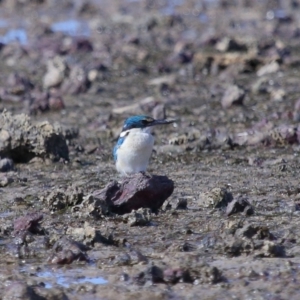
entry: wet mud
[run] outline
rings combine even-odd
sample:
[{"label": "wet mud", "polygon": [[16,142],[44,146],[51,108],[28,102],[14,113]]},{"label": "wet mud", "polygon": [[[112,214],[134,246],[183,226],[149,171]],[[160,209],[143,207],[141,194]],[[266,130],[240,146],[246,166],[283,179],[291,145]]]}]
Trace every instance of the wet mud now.
[{"label": "wet mud", "polygon": [[[161,1],[152,0],[130,1],[93,1],[2,0],[0,4],[0,207],[1,299],[282,299],[299,299],[300,261],[300,235],[298,231],[300,212],[299,168],[300,164],[300,90],[299,86],[300,44],[300,1],[249,1],[245,0]],[[172,125],[155,129],[155,146],[148,172],[124,179],[115,170],[112,153],[124,120],[134,114],[144,114],[159,118],[177,119]]]}]

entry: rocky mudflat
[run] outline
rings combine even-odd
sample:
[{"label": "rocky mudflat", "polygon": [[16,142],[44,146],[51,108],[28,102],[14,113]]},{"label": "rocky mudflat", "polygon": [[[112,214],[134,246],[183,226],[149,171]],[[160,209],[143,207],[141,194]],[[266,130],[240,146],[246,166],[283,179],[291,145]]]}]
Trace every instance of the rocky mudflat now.
[{"label": "rocky mudflat", "polygon": [[[300,47],[300,1],[151,0],[98,0],[68,1],[28,0],[1,0],[0,5],[0,207],[1,299],[299,299],[300,261],[300,186],[300,87],[299,83]],[[159,118],[169,117],[177,120],[172,126],[157,128],[155,132],[156,141],[148,173],[121,179],[115,170],[112,153],[124,120],[134,114],[144,114]]]}]

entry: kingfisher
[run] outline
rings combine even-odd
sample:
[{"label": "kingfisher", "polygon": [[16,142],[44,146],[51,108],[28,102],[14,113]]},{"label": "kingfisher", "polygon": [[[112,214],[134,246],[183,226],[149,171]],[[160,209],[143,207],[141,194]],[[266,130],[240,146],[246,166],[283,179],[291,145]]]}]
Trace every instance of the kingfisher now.
[{"label": "kingfisher", "polygon": [[154,143],[154,138],[151,132],[153,126],[170,124],[175,121],[166,119],[158,120],[148,116],[142,115],[128,117],[124,122],[123,127],[117,142],[113,150],[113,155],[117,170],[121,175],[125,176],[140,172],[146,172]]}]

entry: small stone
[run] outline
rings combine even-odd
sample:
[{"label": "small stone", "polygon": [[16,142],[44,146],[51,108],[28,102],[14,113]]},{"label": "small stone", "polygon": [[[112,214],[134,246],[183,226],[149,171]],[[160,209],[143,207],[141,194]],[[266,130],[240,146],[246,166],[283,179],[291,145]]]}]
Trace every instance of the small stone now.
[{"label": "small stone", "polygon": [[283,89],[275,89],[271,91],[271,95],[270,95],[272,100],[275,101],[276,101],[280,102],[284,100],[286,96],[286,91]]},{"label": "small stone", "polygon": [[219,208],[227,206],[229,202],[231,202],[233,198],[232,194],[229,192],[224,188],[219,188],[217,187],[212,189],[208,192],[200,194],[200,205],[207,207]]},{"label": "small stone", "polygon": [[153,114],[154,119],[166,119],[166,108],[164,104],[159,104],[155,106],[152,111],[152,116]]},{"label": "small stone", "polygon": [[151,210],[147,208],[141,208],[136,211],[134,209],[130,214],[126,215],[124,215],[124,218],[127,219],[129,225],[132,226],[143,226],[148,225],[151,220]]},{"label": "small stone", "polygon": [[161,86],[165,85],[172,86],[174,85],[176,81],[176,77],[173,75],[168,75],[160,77],[148,81],[148,85],[153,86]]},{"label": "small stone", "polygon": [[245,96],[245,91],[237,86],[238,85],[231,85],[226,89],[224,94],[221,100],[222,107],[224,108],[228,108],[232,106],[233,105],[239,105],[243,104],[243,100]]},{"label": "small stone", "polygon": [[50,96],[48,100],[49,104],[50,111],[51,110],[61,110],[65,108],[65,107],[62,97],[58,95],[51,95],[50,93]]},{"label": "small stone", "polygon": [[99,73],[97,69],[92,69],[88,72],[87,77],[90,82],[94,82],[97,78],[98,77],[98,73]]},{"label": "small stone", "polygon": [[280,68],[278,62],[274,61],[270,63],[261,67],[257,72],[257,76],[259,76],[259,77],[274,73],[278,72]]},{"label": "small stone", "polygon": [[62,57],[58,56],[57,56],[52,59],[53,60],[48,60],[47,65],[47,71],[43,79],[43,84],[44,88],[48,89],[52,87],[55,87],[61,84],[66,76],[68,71],[68,67],[65,61]]}]

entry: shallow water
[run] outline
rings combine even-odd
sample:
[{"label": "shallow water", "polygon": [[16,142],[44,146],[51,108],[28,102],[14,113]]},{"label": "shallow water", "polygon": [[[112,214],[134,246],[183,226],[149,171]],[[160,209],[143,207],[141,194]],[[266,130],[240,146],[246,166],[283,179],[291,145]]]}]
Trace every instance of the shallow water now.
[{"label": "shallow water", "polygon": [[87,23],[85,21],[73,20],[65,20],[60,22],[56,22],[51,25],[51,29],[55,32],[62,32],[68,35],[73,36],[90,36],[90,30]]},{"label": "shallow water", "polygon": [[[6,44],[16,42],[18,42],[23,45],[27,44],[28,39],[27,36],[26,30],[20,28],[18,29],[8,29],[5,35],[0,36],[0,43]],[[8,27],[8,26],[5,22],[3,27]],[[1,22],[0,25],[1,27]]]},{"label": "shallow water", "polygon": [[81,269],[71,269],[67,270],[51,269],[49,268],[48,270],[40,271],[34,275],[44,283],[46,288],[52,288],[56,284],[67,288],[74,284],[80,284],[89,283],[98,285],[99,284],[103,285],[109,282],[100,276],[99,277],[95,276],[96,277],[85,276],[86,272]]}]

